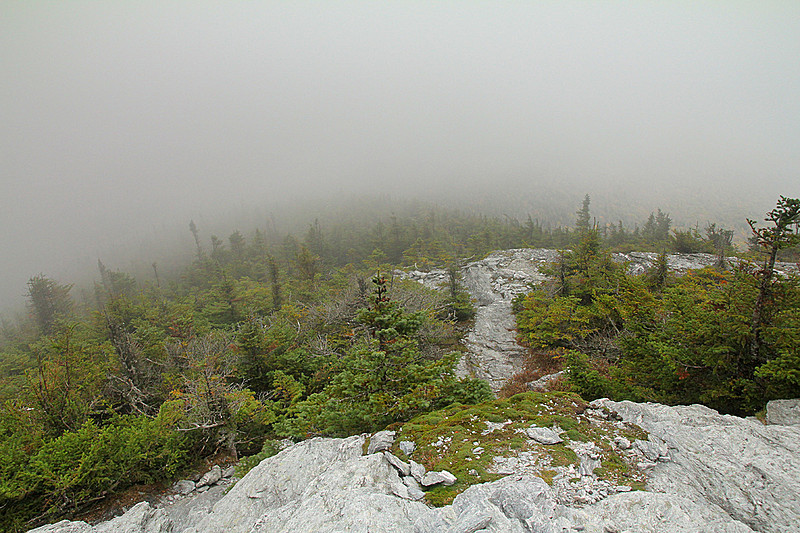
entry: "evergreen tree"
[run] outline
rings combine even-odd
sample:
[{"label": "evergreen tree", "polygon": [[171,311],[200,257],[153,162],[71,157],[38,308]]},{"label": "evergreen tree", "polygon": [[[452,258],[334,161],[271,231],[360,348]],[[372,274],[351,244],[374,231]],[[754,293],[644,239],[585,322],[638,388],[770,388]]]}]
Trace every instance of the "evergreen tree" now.
[{"label": "evergreen tree", "polygon": [[40,274],[29,279],[28,284],[28,304],[40,332],[46,335],[52,333],[58,319],[67,317],[72,311],[73,303],[69,295],[72,285],[62,285]]},{"label": "evergreen tree", "polygon": [[590,197],[587,193],[583,200],[581,209],[576,212],[577,217],[576,220],[576,224],[577,238],[580,239],[589,231],[590,227],[589,220],[590,222],[590,213],[589,209],[590,203]]},{"label": "evergreen tree", "polygon": [[765,313],[769,298],[772,289],[771,284],[774,274],[774,267],[777,255],[780,249],[797,244],[800,240],[797,227],[800,222],[800,199],[794,199],[781,196],[775,208],[767,213],[765,221],[771,223],[772,227],[758,228],[756,221],[749,219],[747,221],[757,242],[762,248],[766,255],[764,266],[759,273],[760,280],[758,297],[754,305],[751,324],[752,328],[752,335],[750,345],[751,358],[758,360],[760,355],[761,339]]}]

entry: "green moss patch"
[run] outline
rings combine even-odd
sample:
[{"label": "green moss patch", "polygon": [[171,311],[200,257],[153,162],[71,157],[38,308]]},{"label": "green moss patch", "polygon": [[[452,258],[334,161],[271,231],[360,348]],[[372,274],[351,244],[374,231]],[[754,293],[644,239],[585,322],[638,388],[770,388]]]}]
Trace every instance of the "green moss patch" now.
[{"label": "green moss patch", "polygon": [[[505,399],[496,399],[472,406],[455,404],[438,411],[418,416],[400,427],[393,427],[398,432],[392,452],[404,460],[408,459],[399,448],[399,442],[409,440],[417,445],[410,457],[428,470],[448,470],[457,477],[457,482],[450,487],[436,486],[427,491],[426,500],[433,505],[445,505],[471,485],[495,480],[513,471],[515,466],[522,463],[512,458],[524,459],[525,472],[535,474],[551,484],[560,467],[579,466],[580,458],[570,446],[593,441],[602,453],[602,466],[594,471],[597,476],[619,485],[641,487],[642,475],[627,463],[611,444],[615,436],[620,435],[630,438],[645,438],[647,434],[637,427],[588,416],[586,412],[587,404],[578,395],[562,392],[542,393],[528,392]],[[543,445],[529,439],[523,430],[535,425],[539,427],[560,428],[563,444]]]}]

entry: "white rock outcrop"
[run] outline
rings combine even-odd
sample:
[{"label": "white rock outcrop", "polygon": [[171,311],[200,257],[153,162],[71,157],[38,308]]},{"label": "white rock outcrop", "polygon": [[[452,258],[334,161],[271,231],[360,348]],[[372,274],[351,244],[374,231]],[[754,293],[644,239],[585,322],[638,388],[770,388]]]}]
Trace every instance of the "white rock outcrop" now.
[{"label": "white rock outcrop", "polygon": [[[683,495],[706,508],[719,508],[732,518],[759,532],[775,532],[800,531],[800,426],[763,425],[758,421],[720,414],[709,408],[699,405],[669,407],[664,405],[600,400],[595,403],[620,414],[624,420],[638,425],[650,433],[650,441],[658,444],[647,446],[647,457],[657,461],[649,473],[648,489],[662,493]],[[667,454],[670,461],[657,460]]]},{"label": "white rock outcrop", "polygon": [[153,509],[148,502],[142,502],[137,504],[121,516],[95,526],[90,525],[84,522],[77,522],[63,521],[31,530],[29,533],[173,533],[173,524],[163,509]]},{"label": "white rock outcrop", "polygon": [[415,500],[421,493],[412,476],[403,478],[384,453],[362,455],[364,436],[341,439],[311,439],[290,447],[256,466],[202,517],[188,526],[170,518],[167,511],[141,503],[121,517],[94,527],[80,522],[63,522],[34,530],[38,533],[170,533],[261,533],[280,531],[288,533],[380,532],[449,533],[501,532],[515,533],[581,531],[586,533],[631,532],[670,533],[745,533],[754,531],[768,533],[800,531],[800,426],[771,425],[726,415],[701,406],[669,406],[597,400],[592,407],[616,412],[624,421],[635,423],[649,432],[648,441],[635,441],[632,447],[653,460],[646,491],[617,491],[601,499],[565,501],[557,497],[556,490],[536,476],[513,474],[491,483],[474,485],[458,496],[450,506],[435,509]]}]

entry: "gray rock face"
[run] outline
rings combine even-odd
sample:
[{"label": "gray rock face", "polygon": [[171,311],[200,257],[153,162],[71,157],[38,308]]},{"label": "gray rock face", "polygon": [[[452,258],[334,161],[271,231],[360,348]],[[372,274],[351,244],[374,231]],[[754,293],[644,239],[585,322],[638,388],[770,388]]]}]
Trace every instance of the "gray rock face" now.
[{"label": "gray rock face", "polygon": [[207,517],[217,502],[224,496],[230,485],[219,483],[210,487],[204,487],[208,490],[201,492],[196,491],[187,496],[177,498],[171,501],[169,497],[159,503],[158,507],[165,511],[169,520],[173,523],[173,531],[178,532],[190,530]]},{"label": "gray rock face", "polygon": [[638,440],[634,442],[634,446],[643,453],[646,459],[653,462],[660,460],[667,459],[669,450],[665,442],[653,435],[649,440]]},{"label": "gray rock face", "polygon": [[791,399],[789,400],[774,400],[767,403],[766,410],[766,420],[767,424],[789,425],[800,425],[800,399]]},{"label": "gray rock face", "polygon": [[394,442],[395,432],[391,431],[380,431],[371,436],[368,447],[368,453],[370,454],[379,452],[389,450]]},{"label": "gray rock face", "polygon": [[[683,495],[706,508],[716,507],[723,510],[731,517],[759,532],[777,532],[796,531],[800,522],[800,426],[763,425],[758,422],[718,413],[700,405],[668,407],[656,404],[641,404],[603,400],[602,405],[619,413],[625,421],[635,423],[650,433],[650,441],[664,443],[650,450],[650,456],[663,457],[662,452],[667,448],[670,461],[660,460],[652,466],[648,487],[654,491]],[[644,441],[636,441],[636,447]]]},{"label": "gray rock face", "polygon": [[[348,478],[356,486],[367,478],[357,479],[360,472],[363,477],[367,470],[362,463],[366,461],[370,465],[380,464],[385,466],[386,472],[393,469],[386,462],[382,454],[375,454],[362,458],[363,437],[358,436],[340,440],[320,439],[311,439],[286,449],[276,455],[265,460],[253,469],[229,491],[227,495],[216,504],[208,515],[195,528],[197,532],[247,532],[266,514],[282,507],[299,505],[307,491],[333,482],[332,478],[343,482]],[[331,469],[332,465],[352,465],[347,473],[341,469]],[[384,495],[391,495],[391,487],[386,483],[382,486]],[[273,531],[291,531],[276,526]],[[296,531],[303,531],[298,524]]]},{"label": "gray rock face", "polygon": [[221,467],[218,465],[214,465],[211,470],[205,473],[201,478],[196,484],[196,488],[201,488],[205,486],[209,486],[213,485],[219,481],[223,477]]},{"label": "gray rock face", "polygon": [[527,436],[539,443],[547,445],[558,444],[564,441],[560,438],[557,432],[549,428],[535,427],[531,427],[524,430]]},{"label": "gray rock face", "polygon": [[347,439],[313,439],[299,444],[265,460],[240,481],[215,507],[212,514],[196,528],[198,532],[306,532],[363,531],[367,530],[393,532],[414,531],[410,517],[428,513],[428,508],[424,504],[395,496],[399,486],[406,488],[394,467],[389,464],[383,454],[361,455],[363,437],[351,437]]},{"label": "gray rock face", "polygon": [[171,521],[167,517],[166,513],[161,509],[153,509],[148,502],[141,502],[134,506],[123,515],[93,527],[85,522],[75,522],[63,521],[31,530],[29,533],[172,533],[173,529]]},{"label": "gray rock face", "polygon": [[123,515],[102,524],[97,525],[94,530],[97,533],[115,533],[119,532],[134,533],[173,533],[172,523],[163,509],[154,509],[146,502],[141,502],[133,507]]},{"label": "gray rock face", "polygon": [[73,522],[66,520],[62,520],[62,521],[30,530],[28,533],[91,533],[95,531],[93,527],[84,522]]}]

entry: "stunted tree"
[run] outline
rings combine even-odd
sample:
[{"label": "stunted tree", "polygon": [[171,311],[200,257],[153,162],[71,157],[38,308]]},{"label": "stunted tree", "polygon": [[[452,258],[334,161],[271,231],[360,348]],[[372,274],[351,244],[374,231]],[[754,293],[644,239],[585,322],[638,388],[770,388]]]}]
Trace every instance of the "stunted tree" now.
[{"label": "stunted tree", "polygon": [[774,267],[778,253],[781,249],[797,244],[800,240],[798,229],[800,222],[800,199],[794,199],[781,196],[775,208],[768,212],[764,220],[771,225],[759,229],[755,220],[746,219],[753,233],[754,240],[766,255],[764,266],[758,273],[760,279],[758,296],[754,305],[751,324],[752,328],[752,333],[750,345],[750,354],[754,361],[759,360],[759,354],[761,347],[761,329],[763,324],[765,311],[770,297],[772,281],[774,276]]},{"label": "stunted tree", "polygon": [[732,230],[727,230],[721,227],[718,228],[715,223],[710,223],[705,229],[707,240],[713,247],[717,257],[716,264],[717,268],[725,268],[725,253],[731,248],[734,231]]},{"label": "stunted tree", "polygon": [[198,258],[201,258],[203,254],[199,238],[198,230],[193,220],[190,220],[189,228],[194,238],[196,246]]},{"label": "stunted tree", "polygon": [[278,266],[273,256],[268,256],[268,271],[272,295],[272,300],[273,310],[275,311],[279,310],[282,305],[282,298]]},{"label": "stunted tree", "polygon": [[320,258],[312,252],[304,245],[301,244],[295,259],[295,263],[301,275],[301,278],[306,280],[313,281],[319,272],[320,268]]},{"label": "stunted tree", "polygon": [[172,398],[161,406],[161,415],[172,421],[179,431],[201,431],[207,440],[216,445],[224,445],[236,459],[237,455],[236,445],[241,432],[241,425],[251,423],[263,425],[274,422],[274,414],[267,405],[257,400],[252,392],[235,383],[235,364],[237,359],[233,351],[234,346],[231,338],[223,333],[218,332],[186,340],[174,340],[166,343],[165,348],[175,368],[178,387],[170,393]]},{"label": "stunted tree", "polygon": [[644,239],[651,243],[662,242],[669,239],[671,223],[672,221],[670,215],[664,212],[659,208],[656,213],[651,212],[647,220],[642,229],[641,234]]},{"label": "stunted tree", "polygon": [[57,319],[65,317],[71,313],[73,303],[69,295],[72,285],[63,285],[40,274],[29,279],[28,284],[28,306],[41,333],[48,335],[53,332]]},{"label": "stunted tree", "polygon": [[32,414],[46,432],[54,436],[68,430],[76,430],[91,416],[104,411],[106,377],[111,368],[112,357],[110,348],[104,344],[96,344],[87,340],[85,331],[81,332],[79,327],[71,326],[61,329],[50,337],[44,338],[31,346],[36,358],[36,368],[26,373],[27,385],[22,397],[33,410]]},{"label": "stunted tree", "polygon": [[577,230],[579,239],[583,237],[589,230],[590,214],[589,205],[590,207],[590,197],[587,193],[583,200],[581,209],[576,212],[576,230]]},{"label": "stunted tree", "polygon": [[236,259],[239,260],[243,258],[245,250],[245,238],[239,230],[235,230],[228,238],[229,242],[231,251]]}]

